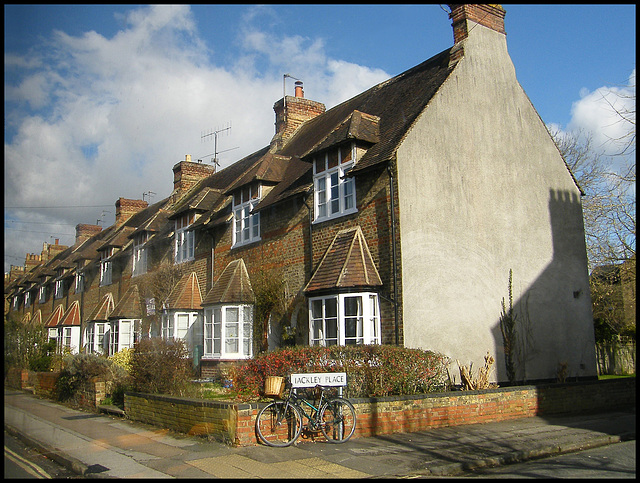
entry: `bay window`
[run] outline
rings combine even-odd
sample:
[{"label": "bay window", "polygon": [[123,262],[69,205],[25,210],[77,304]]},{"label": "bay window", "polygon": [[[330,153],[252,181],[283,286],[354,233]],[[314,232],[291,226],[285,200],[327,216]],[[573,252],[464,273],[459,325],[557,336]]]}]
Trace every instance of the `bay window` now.
[{"label": "bay window", "polygon": [[133,348],[135,343],[140,339],[141,323],[141,319],[121,319],[111,322],[109,330],[110,334],[109,341],[109,355],[112,355],[125,348]]},{"label": "bay window", "polygon": [[85,334],[85,349],[87,353],[91,353],[100,354],[104,353],[104,346],[105,334],[109,333],[106,329],[107,323],[88,322]]},{"label": "bay window", "polygon": [[185,341],[184,342],[189,352],[193,354],[196,346],[202,346],[202,317],[200,313],[194,311],[192,312],[170,310],[163,313],[162,318],[161,327],[163,339],[167,340],[172,339]]},{"label": "bay window", "polygon": [[376,293],[352,293],[310,298],[309,303],[309,309],[310,331],[309,335],[310,345],[321,345],[325,346],[336,345],[380,344],[380,336],[379,300]]},{"label": "bay window", "polygon": [[204,333],[204,358],[230,359],[244,359],[252,357],[253,319],[253,307],[249,305],[224,305],[205,308]]},{"label": "bay window", "polygon": [[345,178],[345,174],[355,163],[355,154],[356,150],[354,142],[327,151],[315,156],[313,163],[314,181],[314,221],[318,222],[356,212],[355,185],[355,179],[351,177]]}]

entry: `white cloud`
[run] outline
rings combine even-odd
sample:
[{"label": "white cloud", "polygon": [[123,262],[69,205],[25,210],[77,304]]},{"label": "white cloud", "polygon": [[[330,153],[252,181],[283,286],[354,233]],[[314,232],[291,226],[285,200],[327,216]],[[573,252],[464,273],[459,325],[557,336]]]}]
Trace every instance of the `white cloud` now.
[{"label": "white cloud", "polygon": [[[282,76],[286,71],[305,81],[305,97],[325,103],[328,108],[390,77],[384,72],[326,57],[323,40],[269,32],[265,18],[277,26],[277,19],[269,7],[249,9],[240,29],[242,47],[231,66],[213,65],[210,51],[221,47],[204,44],[189,6],[162,6],[134,9],[125,17],[125,27],[110,38],[93,31],[75,37],[59,30],[27,58],[5,53],[5,92],[5,132],[13,133],[5,139],[5,253],[23,258],[25,253],[39,253],[48,235],[15,230],[16,220],[63,223],[70,234],[77,223],[96,223],[105,205],[111,213],[105,221],[105,227],[114,221],[114,203],[119,197],[138,198],[150,190],[156,193],[153,202],[169,195],[173,185],[172,166],[190,153],[196,159],[213,152],[213,142],[201,140],[202,132],[232,123],[230,135],[219,138],[218,150],[236,148],[220,156],[223,167],[268,144],[274,133],[273,103],[282,96]],[[34,210],[9,207],[87,206],[91,208]],[[73,237],[61,238],[61,243],[73,244]],[[19,260],[10,259],[9,264],[23,264]]]},{"label": "white cloud", "polygon": [[[592,91],[585,89],[581,91],[579,100],[573,103],[571,112],[572,118],[566,129],[571,130],[583,130],[593,135],[594,147],[602,149],[603,154],[610,155],[618,153],[624,148],[624,139],[628,139],[629,130],[635,129],[635,68],[630,76],[626,86],[604,86]],[[623,120],[620,114],[632,116],[633,122]]]}]

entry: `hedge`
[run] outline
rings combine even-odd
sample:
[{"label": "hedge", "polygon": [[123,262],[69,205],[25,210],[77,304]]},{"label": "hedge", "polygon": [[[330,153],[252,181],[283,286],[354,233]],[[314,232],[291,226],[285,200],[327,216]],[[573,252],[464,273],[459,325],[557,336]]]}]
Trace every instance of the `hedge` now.
[{"label": "hedge", "polygon": [[418,394],[443,390],[446,386],[448,358],[444,355],[429,351],[382,345],[311,347],[307,346],[286,347],[263,353],[248,361],[233,368],[230,374],[234,388],[241,400],[255,400],[263,395],[264,384],[266,376],[288,376],[293,373],[304,372],[346,372],[348,384],[345,394],[348,397],[370,397]]}]

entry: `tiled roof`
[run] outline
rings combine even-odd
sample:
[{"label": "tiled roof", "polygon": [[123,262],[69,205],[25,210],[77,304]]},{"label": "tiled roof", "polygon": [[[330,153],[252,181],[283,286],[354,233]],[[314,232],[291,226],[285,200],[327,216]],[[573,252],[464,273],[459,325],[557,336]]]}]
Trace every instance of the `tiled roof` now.
[{"label": "tiled roof", "polygon": [[184,275],[172,291],[167,300],[167,307],[170,309],[180,309],[197,310],[201,309],[202,297],[198,281],[198,277],[194,271],[189,274]]},{"label": "tiled roof", "polygon": [[47,327],[57,327],[64,314],[64,309],[61,304],[57,305],[52,314],[48,318],[44,325]]},{"label": "tiled roof", "polygon": [[80,310],[79,303],[77,300],[72,302],[70,306],[67,310],[64,315],[59,322],[59,326],[81,326]]},{"label": "tiled roof", "polygon": [[[370,169],[394,158],[396,151],[404,137],[414,122],[452,71],[453,67],[450,63],[450,48],[423,63],[348,100],[303,124],[293,135],[288,142],[278,153],[284,156],[299,157],[327,147],[333,142],[338,143],[350,138],[360,138],[373,142],[378,139],[349,172],[354,174]],[[264,208],[289,197],[306,191],[312,184],[312,165],[305,162],[306,168],[291,164],[278,190],[274,189],[261,202],[257,209]],[[357,137],[353,132],[349,133],[352,127],[358,132]],[[364,118],[365,124],[359,124]]]},{"label": "tiled roof", "polygon": [[222,196],[221,190],[208,187],[204,187],[203,189],[197,192],[178,207],[167,219],[174,219],[181,214],[187,211],[192,210],[200,211],[200,212],[212,210]]},{"label": "tiled roof", "polygon": [[228,189],[225,194],[230,194],[233,190],[250,183],[254,181],[260,181],[270,183],[276,183],[282,181],[287,168],[290,157],[284,157],[276,154],[266,153],[258,162],[234,183]]},{"label": "tiled roof", "polygon": [[111,292],[107,292],[103,297],[101,303],[96,306],[94,310],[87,319],[89,321],[109,321],[109,315],[113,312],[114,308],[114,301]]},{"label": "tiled roof", "polygon": [[325,253],[319,265],[304,290],[307,293],[327,290],[332,291],[348,288],[378,287],[383,285],[374,263],[360,226],[339,231]]},{"label": "tiled roof", "polygon": [[346,119],[327,136],[309,151],[301,156],[303,158],[307,157],[315,153],[353,139],[361,140],[373,144],[379,142],[379,128],[380,118],[377,116],[372,116],[354,109]]},{"label": "tiled roof", "polygon": [[227,303],[254,303],[255,297],[251,285],[246,267],[242,259],[238,259],[229,263],[205,298],[202,302],[202,306]]},{"label": "tiled roof", "polygon": [[109,316],[109,319],[140,319],[143,315],[142,305],[137,285],[132,285],[122,297],[112,312]]}]

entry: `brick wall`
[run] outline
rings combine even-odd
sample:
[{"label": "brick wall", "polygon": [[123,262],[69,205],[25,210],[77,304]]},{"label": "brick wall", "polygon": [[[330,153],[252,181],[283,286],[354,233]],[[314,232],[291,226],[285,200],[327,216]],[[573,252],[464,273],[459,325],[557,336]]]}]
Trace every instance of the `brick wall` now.
[{"label": "brick wall", "polygon": [[250,425],[253,429],[253,420],[251,416],[255,417],[257,404],[217,402],[208,400],[181,398],[167,396],[136,393],[125,393],[125,412],[130,419],[165,428],[191,435],[205,435],[210,436],[219,441],[235,445],[244,445],[251,444],[248,434]]},{"label": "brick wall", "polygon": [[[363,437],[401,432],[411,432],[440,427],[499,421],[525,417],[605,411],[635,407],[636,378],[625,379],[491,389],[478,391],[464,391],[411,396],[357,399],[351,399],[357,412],[357,427],[354,437]],[[257,444],[254,427],[256,415],[262,404],[205,401],[135,393],[125,393],[125,411],[130,419],[194,435],[209,435],[218,440],[238,446]]]}]

